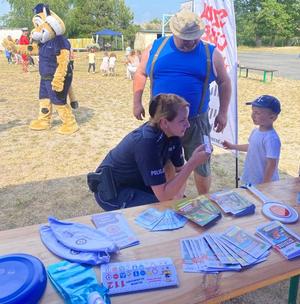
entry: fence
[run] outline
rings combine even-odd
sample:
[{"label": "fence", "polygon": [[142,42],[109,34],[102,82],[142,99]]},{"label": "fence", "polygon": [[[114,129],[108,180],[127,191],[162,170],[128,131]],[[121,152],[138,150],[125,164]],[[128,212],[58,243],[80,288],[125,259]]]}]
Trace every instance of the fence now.
[{"label": "fence", "polygon": [[75,50],[82,50],[87,48],[87,46],[93,43],[94,43],[92,38],[77,38],[73,39],[69,39],[70,43],[71,43],[71,47]]}]

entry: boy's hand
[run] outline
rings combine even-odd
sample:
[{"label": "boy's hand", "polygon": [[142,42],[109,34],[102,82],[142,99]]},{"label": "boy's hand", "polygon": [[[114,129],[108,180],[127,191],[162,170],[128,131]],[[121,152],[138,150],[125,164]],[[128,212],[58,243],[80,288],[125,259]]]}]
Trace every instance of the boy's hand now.
[{"label": "boy's hand", "polygon": [[233,143],[232,145],[230,142],[229,142],[225,140],[224,139],[223,143],[222,143],[224,148],[227,149],[234,149]]}]

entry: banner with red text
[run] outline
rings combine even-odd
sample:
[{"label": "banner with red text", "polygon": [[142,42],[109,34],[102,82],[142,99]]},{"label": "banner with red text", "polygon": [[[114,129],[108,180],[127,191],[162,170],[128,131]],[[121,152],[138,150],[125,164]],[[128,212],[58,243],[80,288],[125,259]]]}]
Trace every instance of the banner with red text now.
[{"label": "banner with red text", "polygon": [[[228,114],[228,120],[226,128],[224,129],[222,133],[216,133],[213,129],[211,133],[211,139],[213,144],[220,146],[225,139],[233,143],[237,143],[238,124],[237,109],[237,56],[236,31],[234,9],[233,0],[195,0],[195,11],[205,23],[205,31],[202,37],[203,40],[216,46],[218,50],[222,53],[227,71],[231,79],[232,91]],[[210,122],[212,125],[219,110],[219,97],[217,84],[214,81],[210,86],[211,97],[209,114]]]}]

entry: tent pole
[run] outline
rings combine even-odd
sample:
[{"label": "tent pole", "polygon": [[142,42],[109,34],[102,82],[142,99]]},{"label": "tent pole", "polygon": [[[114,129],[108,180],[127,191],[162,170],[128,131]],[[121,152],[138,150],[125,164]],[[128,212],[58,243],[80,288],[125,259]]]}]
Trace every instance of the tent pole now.
[{"label": "tent pole", "polygon": [[238,188],[239,186],[239,174],[238,159],[238,153],[236,153],[235,158],[235,168],[236,166],[235,175],[235,187]]}]

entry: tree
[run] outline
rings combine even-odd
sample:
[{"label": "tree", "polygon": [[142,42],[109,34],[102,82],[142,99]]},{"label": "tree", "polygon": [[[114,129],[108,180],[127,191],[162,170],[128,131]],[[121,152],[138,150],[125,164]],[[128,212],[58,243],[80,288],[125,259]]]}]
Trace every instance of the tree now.
[{"label": "tree", "polygon": [[[130,42],[134,39],[137,27],[133,25],[133,13],[125,4],[124,0],[48,0],[49,7],[62,18],[66,26],[66,36],[70,38],[75,37],[82,37],[91,36],[94,32],[105,28],[109,28],[113,30],[123,32],[124,38]],[[33,28],[32,21],[33,14],[32,10],[38,2],[31,0],[7,0],[11,7],[11,11],[7,14],[3,20],[3,22],[6,26],[13,27],[24,27]]]},{"label": "tree", "polygon": [[273,46],[277,38],[287,41],[291,37],[299,35],[300,27],[300,0],[235,0],[234,2],[236,14],[237,32],[238,43],[247,44],[254,43],[259,46],[262,40],[270,42]]},{"label": "tree", "polygon": [[292,26],[292,17],[287,13],[283,4],[279,3],[275,0],[264,0],[261,4],[261,8],[257,14],[256,18],[255,29],[256,34],[260,37],[268,37],[272,46],[275,46],[275,37],[285,38],[287,39],[292,37],[293,33]]}]

